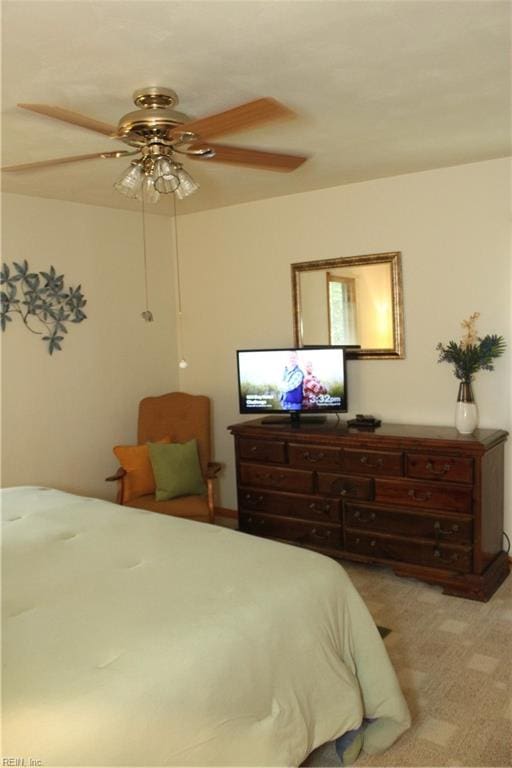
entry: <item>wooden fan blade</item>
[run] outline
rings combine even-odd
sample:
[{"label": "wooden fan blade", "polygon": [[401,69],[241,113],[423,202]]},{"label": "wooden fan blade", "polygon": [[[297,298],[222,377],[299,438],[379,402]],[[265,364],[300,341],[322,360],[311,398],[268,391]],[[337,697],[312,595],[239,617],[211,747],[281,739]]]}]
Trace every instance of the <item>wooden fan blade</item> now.
[{"label": "wooden fan blade", "polygon": [[71,163],[100,158],[104,159],[135,154],[129,151],[111,151],[105,152],[66,157],[49,160],[9,166],[1,168],[2,172],[11,172],[31,170],[63,164]]},{"label": "wooden fan blade", "polygon": [[94,119],[78,113],[59,107],[40,104],[28,104],[22,103],[17,105],[18,107],[69,123],[109,136],[115,136],[118,127]]},{"label": "wooden fan blade", "polygon": [[172,132],[173,137],[183,132],[193,132],[202,139],[209,138],[223,134],[248,128],[270,120],[294,117],[295,113],[273,98],[261,98],[222,112],[179,125]]},{"label": "wooden fan blade", "polygon": [[[307,157],[269,152],[224,145],[212,144],[209,143],[203,147],[214,150],[215,154],[213,157],[193,155],[189,155],[191,159],[200,159],[204,161],[227,163],[250,166],[256,168],[285,172],[293,171],[308,159]],[[203,148],[198,145],[193,145],[194,149]]]}]

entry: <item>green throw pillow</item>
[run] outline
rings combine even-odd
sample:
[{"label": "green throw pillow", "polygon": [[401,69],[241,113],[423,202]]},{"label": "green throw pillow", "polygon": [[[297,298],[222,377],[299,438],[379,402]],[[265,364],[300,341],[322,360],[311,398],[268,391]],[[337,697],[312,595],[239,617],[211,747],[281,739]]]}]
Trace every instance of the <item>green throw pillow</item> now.
[{"label": "green throw pillow", "polygon": [[156,488],[155,497],[158,502],[181,496],[192,495],[200,495],[205,493],[206,489],[202,475],[198,455],[197,443],[195,439],[185,443],[173,443],[169,444],[155,443],[148,443],[150,459],[154,475]]}]

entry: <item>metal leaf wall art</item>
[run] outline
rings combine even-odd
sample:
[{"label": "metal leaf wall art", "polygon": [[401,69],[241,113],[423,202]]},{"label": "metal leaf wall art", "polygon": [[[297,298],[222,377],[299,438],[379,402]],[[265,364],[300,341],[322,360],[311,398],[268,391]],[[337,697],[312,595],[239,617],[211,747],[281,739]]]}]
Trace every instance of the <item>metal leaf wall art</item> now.
[{"label": "metal leaf wall art", "polygon": [[2,264],[0,272],[0,324],[2,331],[6,330],[15,315],[19,315],[25,326],[33,333],[41,336],[43,341],[47,344],[50,355],[62,349],[61,345],[67,332],[66,323],[80,323],[87,317],[82,308],[87,304],[79,284],[76,288],[64,286],[64,275],[58,275],[53,265],[46,271],[34,272],[30,271],[28,263],[25,259],[22,263],[13,262],[11,268],[7,263]]}]

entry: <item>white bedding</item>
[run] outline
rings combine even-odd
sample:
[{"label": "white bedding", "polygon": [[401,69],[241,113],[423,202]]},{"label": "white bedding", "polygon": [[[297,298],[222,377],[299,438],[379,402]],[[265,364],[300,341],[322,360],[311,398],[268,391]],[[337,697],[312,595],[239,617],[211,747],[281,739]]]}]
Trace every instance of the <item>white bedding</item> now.
[{"label": "white bedding", "polygon": [[383,644],[367,610],[339,563],[316,553],[205,524],[160,515],[48,489],[26,487],[3,490],[3,755],[43,761],[43,766],[194,766],[219,765],[297,766],[317,746],[359,726],[363,716],[376,719],[365,732],[365,751],[385,750],[409,725],[409,714]]}]

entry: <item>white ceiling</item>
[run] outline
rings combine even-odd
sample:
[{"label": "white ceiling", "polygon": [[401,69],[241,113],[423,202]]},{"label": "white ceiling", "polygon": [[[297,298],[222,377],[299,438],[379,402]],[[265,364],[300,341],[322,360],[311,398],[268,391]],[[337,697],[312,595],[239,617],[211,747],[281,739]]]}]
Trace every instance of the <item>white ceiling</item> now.
[{"label": "white ceiling", "polygon": [[[510,2],[490,0],[195,0],[153,2],[149,0],[3,0],[2,164],[6,165],[122,148],[123,144],[87,130],[16,108],[16,102],[55,104],[113,124],[133,108],[131,97],[134,89],[155,84],[173,88],[181,98],[178,108],[192,118],[214,113],[262,96],[275,97],[297,112],[298,118],[223,137],[220,142],[311,156],[301,168],[288,174],[186,160],[186,167],[201,185],[200,191],[178,205],[183,213],[336,185],[510,155]],[[112,158],[2,176],[5,191],[136,210],[140,205],[113,191],[112,184],[129,162]],[[167,198],[154,212],[168,212]]]}]

